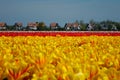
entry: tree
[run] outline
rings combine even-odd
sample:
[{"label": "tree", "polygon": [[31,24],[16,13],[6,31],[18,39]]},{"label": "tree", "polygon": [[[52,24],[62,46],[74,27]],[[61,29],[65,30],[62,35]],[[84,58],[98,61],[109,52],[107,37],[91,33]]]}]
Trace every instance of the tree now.
[{"label": "tree", "polygon": [[45,23],[43,22],[36,22],[37,26],[37,30],[47,30],[47,27]]},{"label": "tree", "polygon": [[86,22],[85,24],[83,20],[80,20],[80,23],[79,23],[81,27],[81,30],[84,31],[86,30]]},{"label": "tree", "polygon": [[96,23],[93,19],[92,19],[88,22],[93,25]]}]

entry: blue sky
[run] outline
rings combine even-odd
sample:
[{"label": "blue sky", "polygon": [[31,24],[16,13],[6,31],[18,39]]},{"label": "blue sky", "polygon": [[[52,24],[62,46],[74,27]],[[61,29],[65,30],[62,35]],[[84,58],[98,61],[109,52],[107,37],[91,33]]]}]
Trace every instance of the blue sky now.
[{"label": "blue sky", "polygon": [[80,20],[84,20],[84,22],[89,22],[89,20],[93,19],[96,21],[109,20],[107,19],[120,22],[120,0],[0,0],[0,22],[5,22],[10,25],[12,25],[16,22],[22,22],[25,27],[27,23],[30,22],[39,22],[43,21],[49,26],[50,23],[53,22],[57,22],[62,26],[67,22],[73,22],[77,20],[80,21]]}]

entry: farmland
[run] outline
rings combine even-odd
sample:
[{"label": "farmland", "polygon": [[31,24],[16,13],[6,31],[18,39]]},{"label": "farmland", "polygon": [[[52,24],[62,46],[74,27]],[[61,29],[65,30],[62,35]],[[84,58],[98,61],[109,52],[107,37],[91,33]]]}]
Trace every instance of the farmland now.
[{"label": "farmland", "polygon": [[119,80],[120,78],[120,33],[118,32],[28,32],[6,32],[2,31],[0,35],[0,80],[6,79],[11,80]]},{"label": "farmland", "polygon": [[0,31],[0,36],[54,36],[58,35],[65,36],[89,36],[93,35],[102,36],[120,36],[120,32],[118,31]]}]

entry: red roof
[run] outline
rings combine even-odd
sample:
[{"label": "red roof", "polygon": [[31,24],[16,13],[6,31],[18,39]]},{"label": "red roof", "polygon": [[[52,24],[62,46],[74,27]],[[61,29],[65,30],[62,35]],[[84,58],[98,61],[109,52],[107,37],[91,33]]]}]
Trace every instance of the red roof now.
[{"label": "red roof", "polygon": [[2,22],[0,22],[0,27],[5,27],[6,25],[6,23]]},{"label": "red roof", "polygon": [[50,27],[56,27],[58,25],[56,24],[58,23],[54,22],[50,24]]},{"label": "red roof", "polygon": [[38,25],[34,22],[31,22],[27,24],[27,26],[32,27],[36,27]]}]

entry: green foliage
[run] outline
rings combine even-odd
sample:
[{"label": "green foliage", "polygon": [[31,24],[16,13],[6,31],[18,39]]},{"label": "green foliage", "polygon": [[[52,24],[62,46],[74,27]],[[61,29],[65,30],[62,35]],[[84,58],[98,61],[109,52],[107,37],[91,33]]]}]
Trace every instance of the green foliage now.
[{"label": "green foliage", "polygon": [[[93,20],[91,20],[88,22],[92,24],[93,24],[95,29],[93,30],[96,31],[101,31],[102,29],[101,30],[101,25],[106,24],[104,25],[108,26],[108,29],[106,30],[111,31],[112,27],[115,26],[116,26],[117,30],[120,31],[120,22],[110,21],[112,20],[106,20],[98,22],[96,22],[96,21],[92,19]],[[43,22],[36,22],[37,24],[37,31],[51,31],[50,27],[48,26],[46,26],[45,22],[41,21]],[[82,20],[79,21],[77,20],[74,22],[80,24],[80,31],[86,31],[87,25],[88,23],[86,23]],[[11,31],[16,30],[14,26],[15,25],[7,25],[7,29],[5,29]],[[59,31],[65,31],[64,27],[62,27],[58,26],[60,27],[56,30]],[[20,29],[23,30],[27,30],[27,27],[23,28],[25,29]]]},{"label": "green foliage", "polygon": [[14,30],[14,26],[10,25],[8,27],[7,25],[7,30],[11,30],[10,31]]},{"label": "green foliage", "polygon": [[37,24],[37,30],[41,31],[48,30],[48,29],[45,23],[43,22],[36,22]]}]

